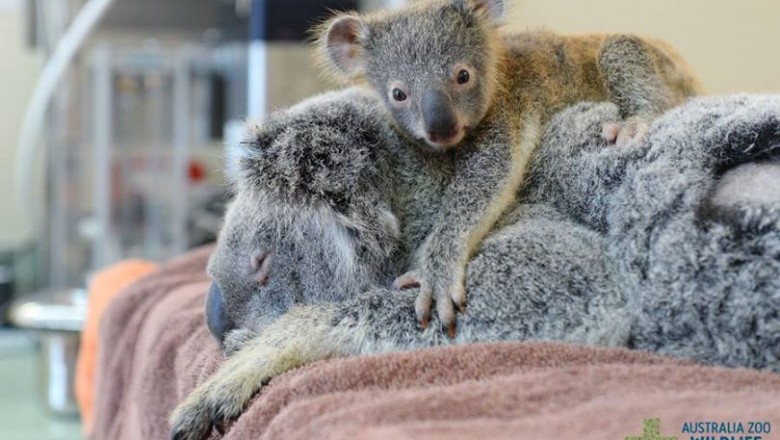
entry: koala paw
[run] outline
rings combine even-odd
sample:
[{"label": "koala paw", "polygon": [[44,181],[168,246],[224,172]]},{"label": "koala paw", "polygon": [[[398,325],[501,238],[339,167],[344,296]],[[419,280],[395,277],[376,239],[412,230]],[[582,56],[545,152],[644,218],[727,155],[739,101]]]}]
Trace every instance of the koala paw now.
[{"label": "koala paw", "polygon": [[171,417],[171,440],[205,440],[210,436],[212,429],[216,429],[219,433],[224,433],[239,416],[252,398],[270,378],[257,370],[256,366],[250,365],[237,366],[233,364],[230,369],[224,368],[220,369],[215,375],[195,389],[185,401],[176,408]]},{"label": "koala paw", "polygon": [[647,135],[650,125],[648,120],[641,118],[630,118],[622,122],[613,122],[604,124],[602,128],[602,137],[608,145],[613,145],[621,147],[627,145],[632,142],[642,140]]},{"label": "koala paw", "polygon": [[[394,286],[400,290],[415,288],[420,288],[416,301],[415,308],[417,318],[423,328],[427,328],[430,321],[432,304],[435,299],[437,312],[442,328],[446,328],[449,337],[454,338],[456,331],[456,307],[461,311],[465,311],[466,303],[465,289],[462,282],[451,283],[454,277],[438,277],[444,283],[437,283],[437,277],[426,277],[421,271],[410,271],[397,278],[394,282]],[[435,286],[448,286],[439,289]]]}]

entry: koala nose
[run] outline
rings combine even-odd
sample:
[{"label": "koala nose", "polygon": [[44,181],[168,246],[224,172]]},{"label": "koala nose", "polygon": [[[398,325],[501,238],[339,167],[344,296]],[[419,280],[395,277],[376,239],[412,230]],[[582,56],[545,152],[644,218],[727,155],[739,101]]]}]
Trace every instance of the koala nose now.
[{"label": "koala nose", "polygon": [[421,105],[426,132],[430,140],[434,142],[446,141],[452,138],[458,133],[457,120],[450,98],[446,93],[440,90],[429,90],[423,94]]},{"label": "koala nose", "polygon": [[222,344],[225,336],[229,331],[235,329],[235,325],[225,311],[223,299],[221,291],[216,283],[212,283],[207,296],[206,305],[206,323],[209,330],[218,342]]}]

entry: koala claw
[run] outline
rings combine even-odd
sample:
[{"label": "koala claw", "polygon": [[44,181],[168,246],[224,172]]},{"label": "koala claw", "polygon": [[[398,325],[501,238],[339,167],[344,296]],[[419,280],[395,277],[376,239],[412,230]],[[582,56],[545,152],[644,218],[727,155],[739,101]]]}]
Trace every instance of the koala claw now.
[{"label": "koala claw", "polygon": [[462,285],[456,286],[449,289],[433,290],[430,283],[424,281],[417,271],[410,271],[397,278],[394,282],[394,286],[400,290],[415,288],[420,288],[415,304],[415,310],[417,318],[422,328],[427,328],[430,322],[432,306],[435,298],[437,312],[442,328],[446,328],[448,336],[454,339],[456,332],[456,306],[460,312],[465,311],[466,303],[465,290]]},{"label": "koala claw", "polygon": [[184,422],[180,422],[178,426],[176,425],[172,428],[170,438],[172,440],[207,440],[211,433],[211,427],[204,423],[206,419],[201,419],[200,422],[196,422],[191,424]]},{"label": "koala claw", "polygon": [[233,424],[233,421],[228,421],[223,420],[219,421],[212,421],[214,427],[220,435],[224,436],[227,431],[229,431]]},{"label": "koala claw", "polygon": [[412,288],[417,288],[421,287],[418,275],[416,271],[410,271],[400,276],[394,280],[393,285],[396,289],[400,290],[404,290]]},{"label": "koala claw", "polygon": [[236,415],[226,418],[217,407],[212,407],[208,402],[200,401],[201,402],[186,403],[177,409],[172,423],[171,440],[205,440],[211,435],[212,429],[216,429],[220,434],[224,434],[231,425],[234,418],[239,417]]},{"label": "koala claw", "polygon": [[452,301],[457,307],[459,312],[463,313],[466,309],[466,296],[465,287],[461,284],[452,287],[450,293]]},{"label": "koala claw", "polygon": [[631,142],[641,140],[646,136],[649,129],[649,122],[642,118],[630,118],[625,121],[608,123],[604,124],[602,128],[602,137],[608,145],[625,146]]},{"label": "koala claw", "polygon": [[405,290],[419,287],[420,291],[415,302],[415,310],[418,321],[423,329],[429,327],[430,317],[430,312],[432,304],[432,291],[428,285],[422,281],[417,271],[410,271],[394,279],[393,286],[399,290]]},{"label": "koala claw", "polygon": [[436,297],[437,311],[442,328],[447,330],[447,333],[450,338],[454,338],[456,333],[455,316],[455,308],[450,296],[445,293]]},{"label": "koala claw", "polygon": [[431,310],[433,299],[432,291],[428,285],[424,283],[421,287],[415,302],[415,310],[417,318],[421,325],[424,329],[429,326],[431,314]]}]

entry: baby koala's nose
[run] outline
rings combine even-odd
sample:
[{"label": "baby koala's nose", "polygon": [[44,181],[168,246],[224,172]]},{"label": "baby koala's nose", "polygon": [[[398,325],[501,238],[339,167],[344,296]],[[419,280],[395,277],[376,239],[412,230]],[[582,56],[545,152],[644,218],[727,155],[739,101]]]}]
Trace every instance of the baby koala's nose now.
[{"label": "baby koala's nose", "polygon": [[422,110],[426,133],[430,141],[440,143],[446,143],[457,136],[459,130],[457,122],[457,118],[450,99],[446,93],[440,90],[430,90],[424,93],[422,100]]},{"label": "baby koala's nose", "polygon": [[216,283],[212,283],[207,294],[206,307],[206,323],[209,330],[221,346],[227,333],[237,327],[225,312],[224,303],[221,291]]}]

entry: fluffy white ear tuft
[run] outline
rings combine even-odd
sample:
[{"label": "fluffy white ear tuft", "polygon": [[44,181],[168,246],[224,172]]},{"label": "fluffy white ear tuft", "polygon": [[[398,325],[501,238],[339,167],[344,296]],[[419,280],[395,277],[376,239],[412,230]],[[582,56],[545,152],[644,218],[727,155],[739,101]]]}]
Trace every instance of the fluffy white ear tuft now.
[{"label": "fluffy white ear tuft", "polygon": [[367,36],[368,31],[365,25],[359,17],[352,15],[343,15],[335,18],[326,23],[326,27],[322,41],[327,57],[334,66],[342,73],[348,75],[355,74],[363,68],[363,60],[361,56],[360,46],[361,40]]},{"label": "fluffy white ear tuft", "polygon": [[495,25],[502,24],[506,15],[506,0],[470,0],[473,6],[477,10],[483,10]]},{"label": "fluffy white ear tuft", "polygon": [[230,123],[225,131],[225,140],[224,144],[225,148],[225,165],[224,174],[227,182],[233,185],[237,184],[241,177],[241,160],[251,154],[249,144],[256,135],[259,129],[259,124],[254,122],[243,122],[235,121]]}]

